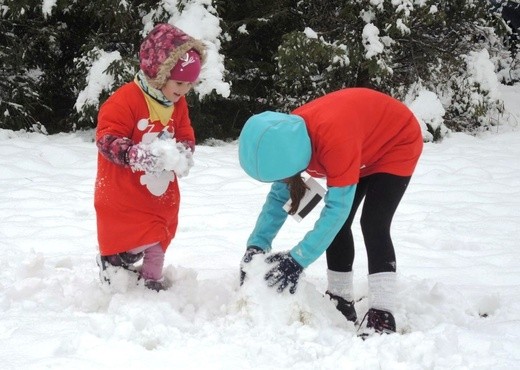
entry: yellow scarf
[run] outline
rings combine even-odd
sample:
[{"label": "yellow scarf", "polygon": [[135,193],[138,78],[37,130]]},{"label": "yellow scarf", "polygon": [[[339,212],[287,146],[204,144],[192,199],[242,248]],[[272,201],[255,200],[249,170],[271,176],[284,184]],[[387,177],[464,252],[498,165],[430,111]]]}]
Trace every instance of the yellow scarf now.
[{"label": "yellow scarf", "polygon": [[144,93],[144,95],[148,108],[150,116],[150,121],[153,122],[160,120],[161,124],[165,127],[169,122],[174,110],[174,106],[165,106],[161,104],[157,101],[148,95],[149,94]]},{"label": "yellow scarf", "polygon": [[[147,82],[143,75],[141,75],[142,71],[139,71],[134,80],[143,92],[150,116],[149,118],[151,122],[155,122],[159,120],[163,126],[166,126],[170,120],[174,110],[174,106],[171,102],[167,101],[161,91],[148,86]],[[164,103],[170,103],[166,105],[160,102],[158,99],[164,100]]]}]

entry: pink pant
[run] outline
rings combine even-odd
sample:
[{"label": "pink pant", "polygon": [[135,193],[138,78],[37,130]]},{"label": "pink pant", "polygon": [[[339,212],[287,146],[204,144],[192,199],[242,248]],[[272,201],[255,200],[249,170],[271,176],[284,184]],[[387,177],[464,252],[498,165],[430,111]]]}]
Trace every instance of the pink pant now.
[{"label": "pink pant", "polygon": [[164,261],[165,254],[160,244],[158,242],[153,244],[147,245],[136,248],[129,251],[129,253],[137,254],[144,251],[144,256],[141,270],[140,275],[146,280],[160,280],[162,277],[162,272]]}]

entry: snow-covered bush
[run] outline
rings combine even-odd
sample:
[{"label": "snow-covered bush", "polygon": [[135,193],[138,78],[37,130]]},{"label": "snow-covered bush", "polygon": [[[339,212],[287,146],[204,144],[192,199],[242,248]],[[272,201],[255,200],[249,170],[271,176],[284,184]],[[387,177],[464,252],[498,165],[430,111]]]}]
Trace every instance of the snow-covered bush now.
[{"label": "snow-covered bush", "polygon": [[498,116],[503,113],[504,109],[499,90],[499,83],[493,63],[490,60],[488,50],[482,50],[480,51],[473,51],[464,56],[465,67],[459,75],[454,75],[450,82],[451,93],[450,100],[451,102],[449,112],[451,119],[447,126],[454,130],[471,132],[485,130],[491,126],[498,122]]},{"label": "snow-covered bush", "polygon": [[0,5],[0,61],[3,67],[0,73],[0,127],[15,129],[46,130],[51,133],[95,127],[98,108],[112,92],[124,83],[132,80],[138,69],[138,49],[144,36],[157,22],[169,22],[174,23],[190,34],[204,40],[208,46],[208,67],[203,72],[203,77],[196,89],[195,100],[212,92],[225,96],[229,95],[229,86],[224,80],[223,55],[219,54],[220,45],[218,39],[221,32],[218,18],[210,0],[148,1],[134,1],[104,0],[100,1],[78,0],[73,2],[1,0]]},{"label": "snow-covered bush", "polygon": [[438,0],[363,0],[343,1],[281,0],[276,2],[261,0],[163,0],[159,1],[77,0],[72,2],[49,0],[0,0],[0,123],[1,128],[40,130],[52,133],[95,127],[99,105],[118,87],[131,79],[138,68],[138,50],[143,37],[157,22],[171,22],[193,36],[205,41],[208,47],[208,59],[199,84],[188,97],[192,119],[199,139],[214,138],[221,139],[236,138],[244,122],[252,114],[267,109],[288,111],[305,102],[331,91],[345,87],[362,86],[375,88],[403,100],[415,97],[423,90],[436,94],[445,112],[438,126],[427,126],[433,140],[440,140],[448,130],[481,131],[483,123],[501,114],[502,104],[494,86],[497,82],[514,83],[520,76],[520,65],[515,47],[511,48],[511,29],[501,15],[503,0],[442,1]]},{"label": "snow-covered bush", "polygon": [[328,44],[323,38],[319,38],[309,27],[304,32],[295,31],[284,35],[276,57],[278,70],[286,72],[275,78],[275,89],[278,95],[277,105],[285,109],[302,104],[317,96],[322,95],[332,90],[343,87],[343,81],[342,76],[348,73],[347,67],[349,62],[345,45]]},{"label": "snow-covered bush", "polygon": [[[427,126],[431,140],[440,140],[449,130],[466,131],[479,131],[490,116],[496,117],[503,109],[496,87],[497,79],[494,69],[499,69],[490,62],[501,60],[503,69],[511,66],[506,56],[510,54],[502,43],[500,15],[491,11],[488,1],[444,2],[434,0],[416,1],[406,0],[392,1],[374,0],[369,2],[360,0],[338,3],[303,0],[298,3],[297,10],[303,19],[304,27],[312,30],[312,36],[305,38],[310,32],[294,32],[285,37],[277,53],[278,69],[274,77],[276,93],[274,102],[282,109],[289,110],[306,101],[342,87],[364,86],[378,89],[403,100],[411,94],[418,84],[428,91],[436,94],[446,111],[441,123]],[[480,54],[487,48],[493,56]],[[502,60],[495,57],[502,52]]]}]

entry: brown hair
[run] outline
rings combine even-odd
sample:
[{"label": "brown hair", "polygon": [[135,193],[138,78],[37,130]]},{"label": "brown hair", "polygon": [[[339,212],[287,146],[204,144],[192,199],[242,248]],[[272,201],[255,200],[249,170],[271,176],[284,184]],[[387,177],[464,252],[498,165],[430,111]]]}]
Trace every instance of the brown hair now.
[{"label": "brown hair", "polygon": [[290,194],[291,202],[291,207],[288,213],[291,215],[294,215],[298,209],[301,200],[305,194],[305,193],[308,188],[300,174],[297,174],[285,180],[286,184],[287,183]]}]

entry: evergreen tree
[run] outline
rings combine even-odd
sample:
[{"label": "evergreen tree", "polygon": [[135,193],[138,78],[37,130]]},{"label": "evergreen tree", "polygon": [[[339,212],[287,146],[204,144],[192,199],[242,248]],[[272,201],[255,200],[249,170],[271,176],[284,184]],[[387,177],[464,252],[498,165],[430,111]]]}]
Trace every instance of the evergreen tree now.
[{"label": "evergreen tree", "polygon": [[[483,84],[470,76],[467,68],[468,56],[471,52],[487,48],[493,53],[504,49],[497,34],[499,18],[490,8],[488,1],[447,1],[427,0],[423,2],[403,1],[365,1],[361,0],[333,2],[301,0],[295,9],[301,16],[306,29],[287,34],[277,53],[278,68],[275,79],[277,99],[282,109],[288,111],[313,98],[343,87],[363,86],[372,87],[401,99],[413,97],[419,90],[425,88],[434,92],[446,102],[445,125],[452,129],[470,131],[488,121],[481,119],[490,113],[499,114],[503,109],[502,103],[493,97]],[[476,94],[482,97],[478,102],[470,97]],[[431,134],[437,139],[441,138],[439,131]]]},{"label": "evergreen tree", "polygon": [[[0,27],[0,62],[2,66],[0,70],[0,128],[8,128],[16,130],[23,129],[46,131],[41,122],[43,117],[53,111],[49,103],[49,96],[39,87],[43,80],[47,66],[51,63],[53,58],[59,57],[59,49],[55,48],[56,32],[48,26],[38,1],[2,1],[0,3],[1,16]],[[42,50],[48,50],[44,55]]]},{"label": "evergreen tree", "polygon": [[[0,127],[16,129],[40,129],[51,133],[93,127],[97,106],[86,106],[84,112],[75,112],[74,107],[79,91],[84,87],[90,65],[89,60],[96,54],[96,50],[119,50],[126,60],[122,61],[114,61],[107,73],[113,74],[116,84],[126,78],[129,64],[135,64],[135,48],[142,25],[141,18],[147,7],[147,2],[138,1],[124,2],[117,0],[90,1],[80,0],[73,2],[58,0],[51,9],[46,9],[42,7],[45,2],[33,0],[1,0],[1,27],[0,61],[4,67],[0,80],[0,118]],[[104,91],[104,98],[112,91]]]},{"label": "evergreen tree", "polygon": [[[125,83],[132,80],[138,69],[138,50],[143,37],[142,32],[142,18],[144,14],[152,14],[156,1],[127,1],[113,0],[91,1],[79,0],[80,4],[78,3],[67,12],[68,24],[75,24],[74,31],[66,41],[66,46],[74,50],[74,54],[70,59],[73,65],[69,75],[69,84],[74,93],[73,108],[66,124],[72,129],[79,129],[95,127],[99,107],[108,97],[112,92]],[[101,86],[101,91],[89,95],[89,83],[95,85],[101,82],[93,80],[96,76],[90,74],[94,67],[101,68],[106,77],[104,82],[109,81],[109,83]],[[167,20],[165,13],[156,12],[155,17],[158,22]],[[76,30],[83,33],[79,38]],[[109,61],[105,66],[104,61]]]},{"label": "evergreen tree", "polygon": [[[38,130],[51,133],[95,127],[98,107],[119,86],[132,79],[138,68],[138,49],[144,35],[155,23],[178,20],[183,11],[194,6],[205,6],[204,12],[219,19],[222,30],[219,39],[213,40],[225,66],[224,80],[232,84],[229,96],[221,86],[200,84],[189,97],[192,119],[200,141],[209,138],[236,138],[244,122],[250,115],[267,109],[289,111],[299,105],[333,90],[354,86],[372,87],[409,102],[423,89],[436,93],[446,110],[445,125],[454,130],[473,131],[485,128],[491,114],[499,115],[504,107],[493,91],[492,84],[471,70],[472,62],[477,59],[490,68],[495,68],[502,82],[514,82],[520,74],[518,56],[511,42],[511,29],[499,15],[506,1],[492,0],[493,10],[487,0],[437,0],[411,1],[366,0],[339,1],[283,0],[276,2],[257,0],[172,1],[102,0],[93,2],[88,0],[45,2],[38,0],[0,0],[0,106],[0,128]],[[432,136],[437,140],[446,132],[445,127],[430,128]],[[101,74],[103,83],[94,79]]]},{"label": "evergreen tree", "polygon": [[221,53],[225,55],[226,79],[232,87],[230,96],[224,98],[215,94],[204,98],[194,115],[197,122],[202,122],[204,126],[204,132],[213,132],[212,138],[236,138],[245,121],[253,114],[268,109],[276,109],[277,105],[272,103],[273,89],[273,77],[276,72],[275,55],[284,35],[302,27],[301,19],[293,10],[297,1],[293,0],[270,1],[260,0],[246,0],[242,1],[226,0],[219,0],[214,2],[219,16],[222,20]]}]

